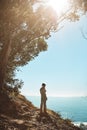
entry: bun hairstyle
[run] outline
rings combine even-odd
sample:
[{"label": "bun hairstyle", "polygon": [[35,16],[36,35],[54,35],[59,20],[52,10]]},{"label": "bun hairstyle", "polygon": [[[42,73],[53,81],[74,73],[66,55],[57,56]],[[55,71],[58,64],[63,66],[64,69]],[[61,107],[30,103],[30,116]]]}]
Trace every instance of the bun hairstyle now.
[{"label": "bun hairstyle", "polygon": [[47,85],[44,83],[42,83],[42,86],[45,87]]}]

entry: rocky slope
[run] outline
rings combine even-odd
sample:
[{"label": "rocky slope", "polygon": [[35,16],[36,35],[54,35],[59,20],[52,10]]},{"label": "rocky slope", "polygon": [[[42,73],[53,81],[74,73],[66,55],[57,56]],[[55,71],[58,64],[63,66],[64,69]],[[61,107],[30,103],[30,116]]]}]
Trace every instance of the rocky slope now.
[{"label": "rocky slope", "polygon": [[81,129],[77,127],[72,124],[70,120],[67,119],[67,120],[62,119],[58,114],[50,110],[47,110],[47,114],[43,114],[41,116],[38,108],[37,108],[23,96],[21,95],[17,95],[19,96],[12,98],[11,96],[10,99],[5,96],[1,95],[0,96],[0,130],[79,130]]}]

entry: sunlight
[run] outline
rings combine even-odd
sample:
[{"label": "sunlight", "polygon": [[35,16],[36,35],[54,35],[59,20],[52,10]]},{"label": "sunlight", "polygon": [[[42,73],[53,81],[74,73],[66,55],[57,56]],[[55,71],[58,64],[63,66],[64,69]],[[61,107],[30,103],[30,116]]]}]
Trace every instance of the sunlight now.
[{"label": "sunlight", "polygon": [[67,10],[69,5],[68,0],[48,0],[48,5],[52,7],[58,14],[65,13],[63,12]]}]

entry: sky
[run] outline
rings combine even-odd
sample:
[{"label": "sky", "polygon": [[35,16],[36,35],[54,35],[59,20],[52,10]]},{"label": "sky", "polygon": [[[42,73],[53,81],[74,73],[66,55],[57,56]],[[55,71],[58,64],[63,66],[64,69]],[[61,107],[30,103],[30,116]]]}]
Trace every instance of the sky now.
[{"label": "sky", "polygon": [[87,35],[87,16],[83,16],[80,20],[81,21],[73,22],[63,22],[64,26],[61,30],[57,32],[52,34],[50,38],[47,40],[48,44],[48,50],[44,52],[41,52],[38,57],[37,57],[33,60],[29,62],[29,64],[21,68],[21,71],[17,73],[17,76],[18,78],[23,80],[24,81],[24,85],[22,89],[21,88],[21,93],[25,95],[26,96],[31,96],[31,95],[35,96],[40,95],[40,92],[39,91],[42,83],[46,83],[47,96],[52,96],[64,97],[73,96],[87,96],[87,40],[83,38],[81,31],[82,28]]}]

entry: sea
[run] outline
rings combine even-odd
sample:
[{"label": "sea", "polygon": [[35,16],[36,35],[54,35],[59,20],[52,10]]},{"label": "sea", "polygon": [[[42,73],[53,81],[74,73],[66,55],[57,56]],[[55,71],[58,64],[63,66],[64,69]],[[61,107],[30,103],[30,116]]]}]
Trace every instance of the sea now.
[{"label": "sea", "polygon": [[[62,118],[66,119],[70,119],[73,123],[74,121],[74,124],[78,125],[82,123],[85,124],[87,124],[87,97],[48,97],[47,104],[47,108],[52,110],[60,114]],[[27,96],[26,98],[33,103],[36,107],[40,107],[40,96]]]}]

